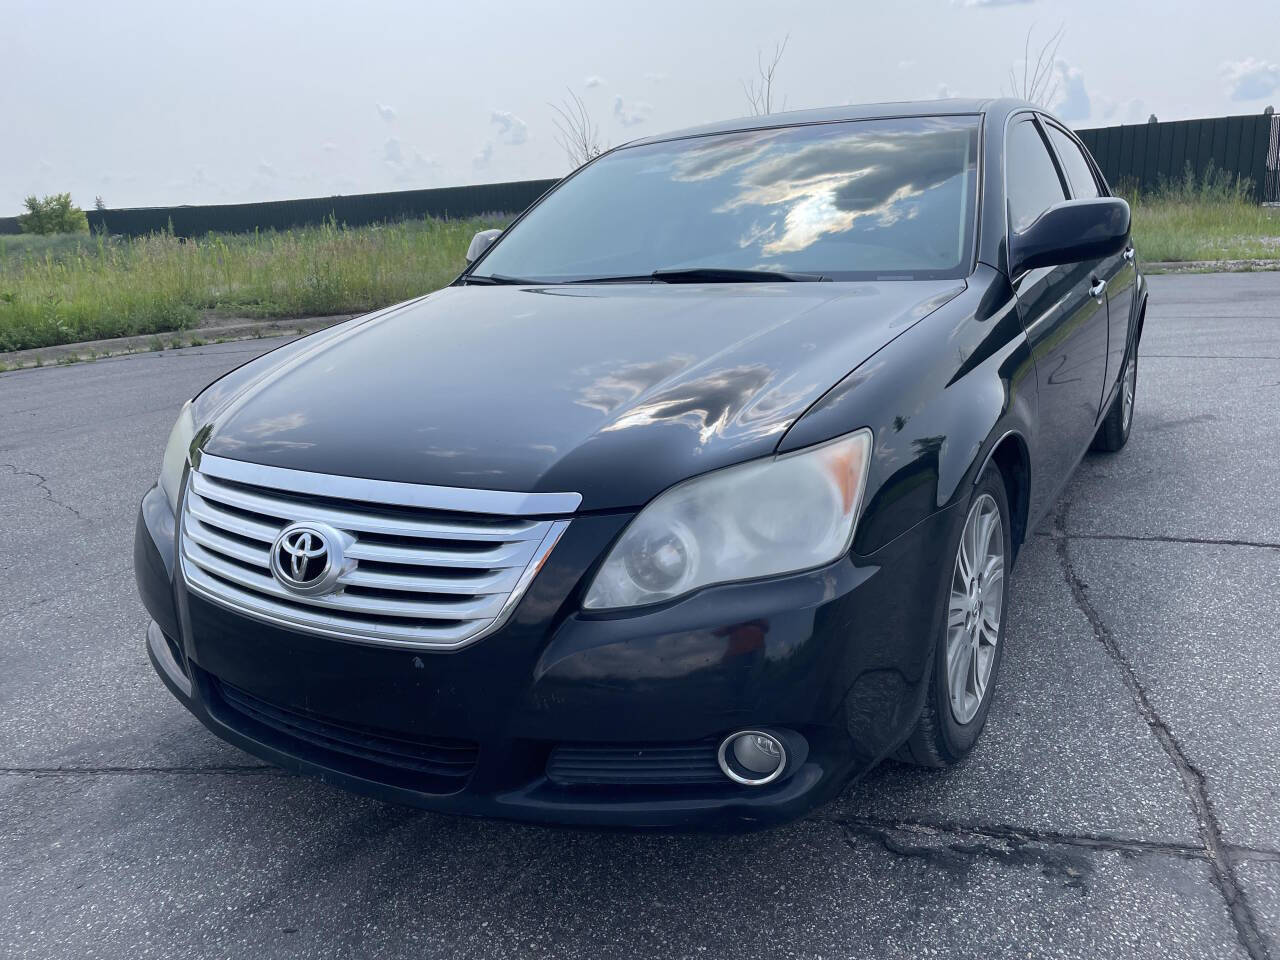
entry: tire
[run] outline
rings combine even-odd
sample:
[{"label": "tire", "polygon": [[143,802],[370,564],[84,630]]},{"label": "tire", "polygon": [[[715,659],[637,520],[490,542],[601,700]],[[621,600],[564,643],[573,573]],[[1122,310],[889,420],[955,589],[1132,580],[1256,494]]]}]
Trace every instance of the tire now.
[{"label": "tire", "polygon": [[[949,555],[954,557],[941,601],[943,609],[930,670],[930,680],[921,717],[911,735],[894,756],[898,760],[920,766],[938,768],[956,764],[970,753],[983,730],[997,682],[1007,622],[1007,571],[1012,554],[1010,512],[1003,478],[995,465],[989,465],[973,491],[959,535]],[[971,527],[976,533],[993,512],[999,521],[999,598],[991,588],[997,581],[988,562],[981,587],[967,573],[964,559],[972,552]],[[999,611],[994,631],[990,627],[990,613],[992,606]],[[994,550],[995,530],[989,536]],[[948,682],[949,674],[962,682]]]},{"label": "tire", "polygon": [[1091,445],[1091,450],[1101,452],[1115,452],[1125,447],[1131,431],[1134,407],[1136,398],[1137,374],[1137,353],[1136,346],[1128,359],[1118,392]]}]

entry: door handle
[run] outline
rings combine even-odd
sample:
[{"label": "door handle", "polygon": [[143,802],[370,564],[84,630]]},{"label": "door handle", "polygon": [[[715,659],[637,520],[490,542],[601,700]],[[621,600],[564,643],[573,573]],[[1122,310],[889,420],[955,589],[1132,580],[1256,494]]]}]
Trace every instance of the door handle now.
[{"label": "door handle", "polygon": [[1128,262],[1133,262],[1135,255],[1135,250],[1131,245],[1123,251],[1123,259]]},{"label": "door handle", "polygon": [[1099,279],[1095,277],[1092,284],[1089,288],[1089,295],[1100,300],[1108,282],[1103,279]]}]

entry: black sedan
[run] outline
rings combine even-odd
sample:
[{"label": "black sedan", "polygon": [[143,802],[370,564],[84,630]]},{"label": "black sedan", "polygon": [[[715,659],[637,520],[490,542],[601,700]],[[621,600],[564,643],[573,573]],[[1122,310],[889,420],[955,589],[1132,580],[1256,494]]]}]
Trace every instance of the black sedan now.
[{"label": "black sedan", "polygon": [[993,100],[848,107],[730,121],[624,145],[579,168],[506,229],[476,236],[465,272],[448,288],[293,342],[224,376],[184,405],[136,527],[136,577],[151,618],[147,649],[163,682],[215,734],[275,764],[368,794],[443,811],[564,823],[669,827],[764,825],[805,813],[886,756],[937,767],[964,759],[983,729],[1000,669],[1011,570],[1021,547],[1087,449],[1118,451],[1130,432],[1146,294],[1129,239],[1130,213],[1069,129],[1028,102]]}]

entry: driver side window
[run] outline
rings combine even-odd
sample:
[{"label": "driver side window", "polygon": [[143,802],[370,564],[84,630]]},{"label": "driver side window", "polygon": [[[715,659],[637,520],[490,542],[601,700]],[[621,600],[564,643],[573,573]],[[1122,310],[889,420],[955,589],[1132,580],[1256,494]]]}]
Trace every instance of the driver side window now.
[{"label": "driver side window", "polygon": [[1049,207],[1068,199],[1061,178],[1036,123],[1030,117],[1015,122],[1009,129],[1006,147],[1006,178],[1010,231],[1021,232]]}]

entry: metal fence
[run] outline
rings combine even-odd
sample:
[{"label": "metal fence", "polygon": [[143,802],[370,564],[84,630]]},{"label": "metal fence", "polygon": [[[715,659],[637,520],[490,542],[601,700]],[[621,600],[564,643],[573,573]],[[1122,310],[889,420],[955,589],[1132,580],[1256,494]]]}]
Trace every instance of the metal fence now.
[{"label": "metal fence", "polygon": [[1181,180],[1188,171],[1200,182],[1210,170],[1224,173],[1237,181],[1250,181],[1254,197],[1260,202],[1280,200],[1280,173],[1277,169],[1276,142],[1280,124],[1274,115],[1260,114],[1217,118],[1125,125],[1076,131],[1095,158],[1113,188],[1149,192],[1159,189],[1162,183]]},{"label": "metal fence", "polygon": [[[92,229],[132,236],[168,230],[179,236],[198,236],[210,232],[248,232],[318,224],[330,219],[352,226],[428,216],[460,218],[486,213],[520,213],[557,181],[550,179],[383,193],[225,205],[132,208],[86,212]],[[1251,115],[1118,126],[1077,130],[1114,188],[1151,192],[1164,182],[1182,179],[1188,169],[1199,181],[1211,169],[1251,183],[1255,198],[1261,202],[1280,202],[1280,116]],[[17,217],[0,218],[0,234],[22,232]]]},{"label": "metal fence", "polygon": [[1261,201],[1269,203],[1280,203],[1280,115],[1271,115],[1272,123],[1270,133],[1269,147],[1266,161],[1267,167],[1261,190]]}]

